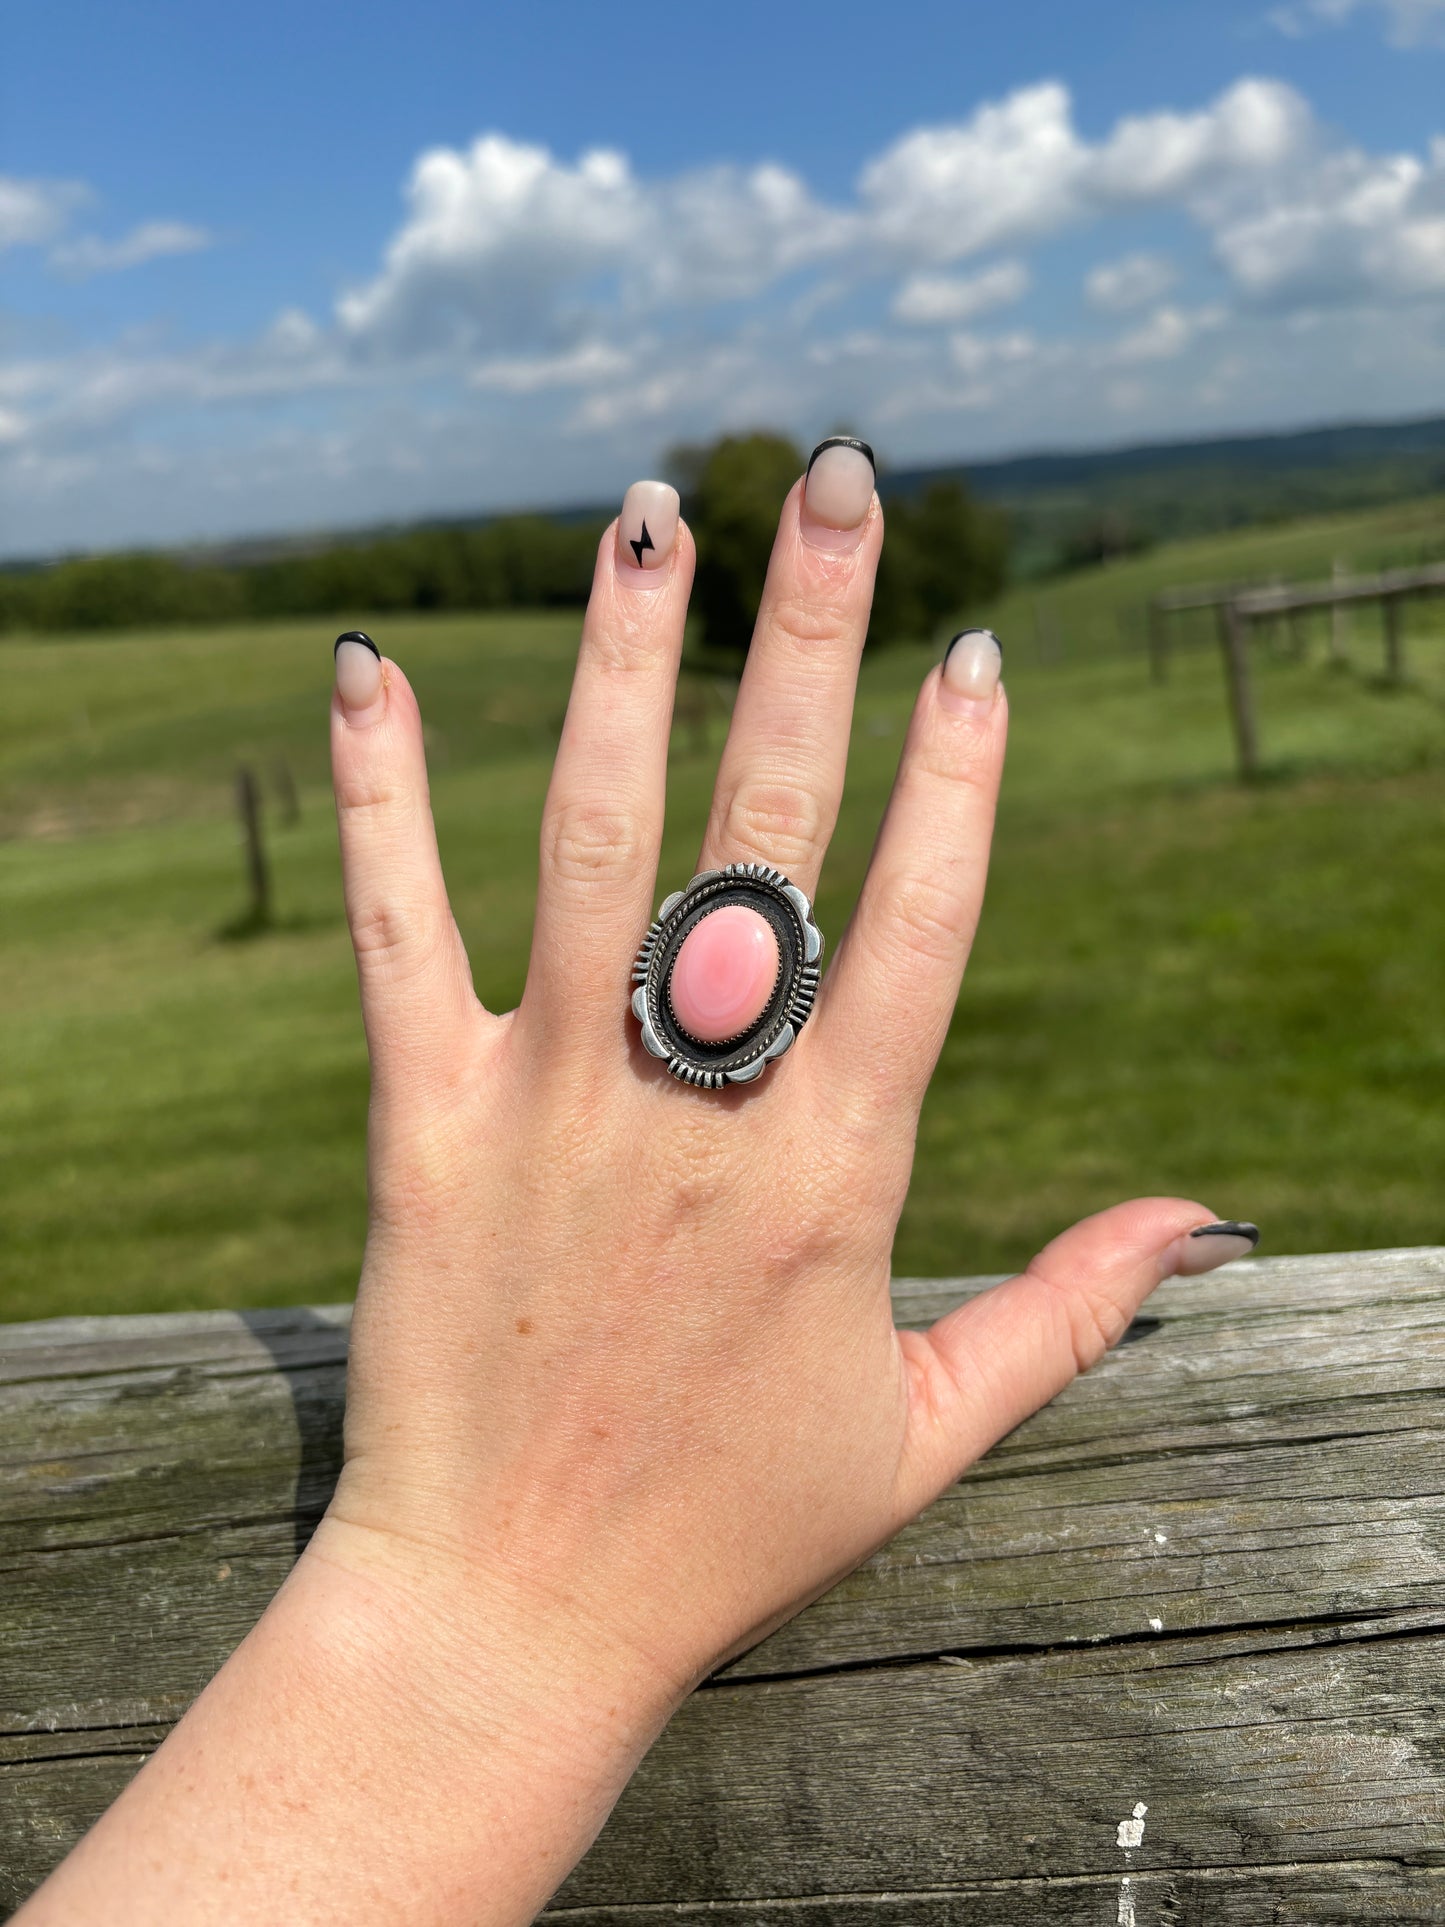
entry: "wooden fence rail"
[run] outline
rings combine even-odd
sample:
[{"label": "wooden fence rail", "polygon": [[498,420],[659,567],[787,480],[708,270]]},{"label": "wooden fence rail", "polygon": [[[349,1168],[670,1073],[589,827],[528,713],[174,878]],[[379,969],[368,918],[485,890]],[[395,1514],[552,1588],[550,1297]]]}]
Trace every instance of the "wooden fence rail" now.
[{"label": "wooden fence rail", "polygon": [[[1407,599],[1445,594],[1445,564],[1352,576],[1337,570],[1330,583],[1223,588],[1210,586],[1162,592],[1150,601],[1147,618],[1151,678],[1156,682],[1167,681],[1170,649],[1169,618],[1192,611],[1215,610],[1239,772],[1247,780],[1258,775],[1260,767],[1259,735],[1250,672],[1248,648],[1251,624],[1283,619],[1293,627],[1301,616],[1324,609],[1336,613],[1360,604],[1375,602],[1381,607],[1385,680],[1402,684],[1405,674],[1402,610]],[[1331,654],[1341,653],[1338,622],[1332,634]]]},{"label": "wooden fence rail", "polygon": [[[1098,1369],[1009,1436],[882,1554],[692,1697],[643,1766],[598,1842],[555,1899],[547,1918],[619,1926],[694,1919],[727,1927],[1083,1927],[1445,1921],[1445,1249],[1240,1263],[1208,1279],[1170,1282]],[[0,1328],[0,1902],[18,1902],[117,1792],[263,1609],[325,1505],[338,1465],[348,1310],[344,1309],[75,1320]],[[898,1284],[899,1318],[922,1324],[986,1280]]]}]

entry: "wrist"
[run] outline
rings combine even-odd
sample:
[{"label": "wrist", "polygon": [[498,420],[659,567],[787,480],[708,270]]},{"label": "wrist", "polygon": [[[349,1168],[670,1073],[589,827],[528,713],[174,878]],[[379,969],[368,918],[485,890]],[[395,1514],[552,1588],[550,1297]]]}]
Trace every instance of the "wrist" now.
[{"label": "wrist", "polygon": [[35,1922],[93,1920],[131,1927],[169,1918],[234,1927],[276,1919],[279,1893],[289,1918],[345,1920],[354,1927],[425,1918],[440,1927],[519,1927],[532,1920],[587,1848],[678,1696],[630,1651],[594,1640],[576,1615],[531,1599],[502,1575],[458,1574],[365,1528],[329,1516],[259,1622],[146,1766],[31,1904]]},{"label": "wrist", "polygon": [[319,1643],[318,1661],[330,1672],[339,1666],[370,1703],[391,1701],[383,1716],[419,1728],[443,1724],[448,1760],[437,1767],[452,1787],[457,1775],[527,1781],[599,1805],[599,1825],[644,1754],[694,1683],[635,1646],[586,1601],[581,1575],[575,1593],[546,1588],[481,1551],[462,1558],[332,1512],[328,1512],[275,1605],[303,1648]]}]

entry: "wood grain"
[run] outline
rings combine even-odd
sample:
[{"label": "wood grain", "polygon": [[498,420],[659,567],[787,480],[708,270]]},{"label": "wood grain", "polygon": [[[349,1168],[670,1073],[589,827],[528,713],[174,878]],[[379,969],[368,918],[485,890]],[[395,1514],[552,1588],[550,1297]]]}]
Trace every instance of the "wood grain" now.
[{"label": "wood grain", "polygon": [[[1445,1250],[1256,1261],[1160,1289],[1124,1345],[1006,1440],[866,1567],[695,1695],[664,1736],[549,1912],[581,1923],[690,1917],[726,1922],[1091,1922],[1424,1921],[1445,1917]],[[70,1321],[0,1328],[0,1903],[21,1899],[123,1784],[259,1614],[321,1512],[338,1468],[348,1312],[336,1309]],[[899,1321],[920,1325],[988,1281],[899,1282]],[[1117,1844],[1137,1802],[1148,1807],[1138,1847]]]}]

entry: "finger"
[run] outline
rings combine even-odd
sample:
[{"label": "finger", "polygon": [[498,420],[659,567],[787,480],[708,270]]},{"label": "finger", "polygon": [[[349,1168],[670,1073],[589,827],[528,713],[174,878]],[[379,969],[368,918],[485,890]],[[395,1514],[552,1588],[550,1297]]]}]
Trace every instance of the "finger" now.
[{"label": "finger", "polygon": [[920,1104],[948,1028],[982,903],[1007,727],[1007,706],[999,680],[1002,653],[990,631],[974,630],[955,638],[940,668],[927,677],[915,707],[893,791],[857,906],[825,984],[815,1019],[815,1052],[832,1052],[861,1109],[892,1118],[902,1103]]},{"label": "finger", "polygon": [[538,906],[524,1010],[538,1019],[543,1037],[569,1036],[575,1025],[602,1022],[615,1029],[625,1008],[629,965],[650,917],[663,821],[668,738],[694,558],[691,539],[679,519],[679,495],[663,482],[638,482],[629,489],[620,515],[600,545],[569,703],[543,814]]},{"label": "finger", "polygon": [[1218,1220],[1204,1207],[1182,1199],[1152,1198],[1122,1204],[1082,1221],[1052,1241],[1023,1272],[960,1306],[924,1333],[900,1333],[911,1382],[911,1422],[905,1462],[906,1510],[917,1510],[997,1440],[1089,1368],[1120,1339],[1152,1290],[1168,1276],[1199,1274],[1252,1252],[1260,1235],[1253,1224]]},{"label": "finger", "polygon": [[332,761],[346,911],[358,968],[363,1015],[375,1076],[385,1078],[395,1064],[429,1054],[441,1061],[453,1047],[456,1023],[477,1010],[467,957],[447,900],[430,806],[420,715],[414,695],[402,672],[360,631],[337,638],[331,722]]},{"label": "finger", "polygon": [[814,451],[805,480],[790,493],[782,512],[754,634],[723,754],[699,867],[706,870],[731,862],[760,862],[780,870],[812,896],[837,816],[843,785],[854,694],[883,532],[870,448],[850,438],[834,438]]}]

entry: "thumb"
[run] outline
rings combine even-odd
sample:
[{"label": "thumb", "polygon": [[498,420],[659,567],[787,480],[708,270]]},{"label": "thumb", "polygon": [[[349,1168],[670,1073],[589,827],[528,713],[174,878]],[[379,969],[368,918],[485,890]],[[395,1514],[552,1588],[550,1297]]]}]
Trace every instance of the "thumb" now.
[{"label": "thumb", "polygon": [[1122,1335],[1152,1290],[1167,1277],[1196,1275],[1250,1254],[1260,1236],[1254,1224],[1219,1220],[1203,1206],[1180,1199],[1152,1198],[1123,1203],[1080,1222],[1050,1242],[1021,1274],[987,1290],[940,1319],[927,1333],[899,1333],[910,1378],[910,1426],[905,1461],[905,1503],[910,1514],[919,1510],[992,1444],[1091,1367]]}]

